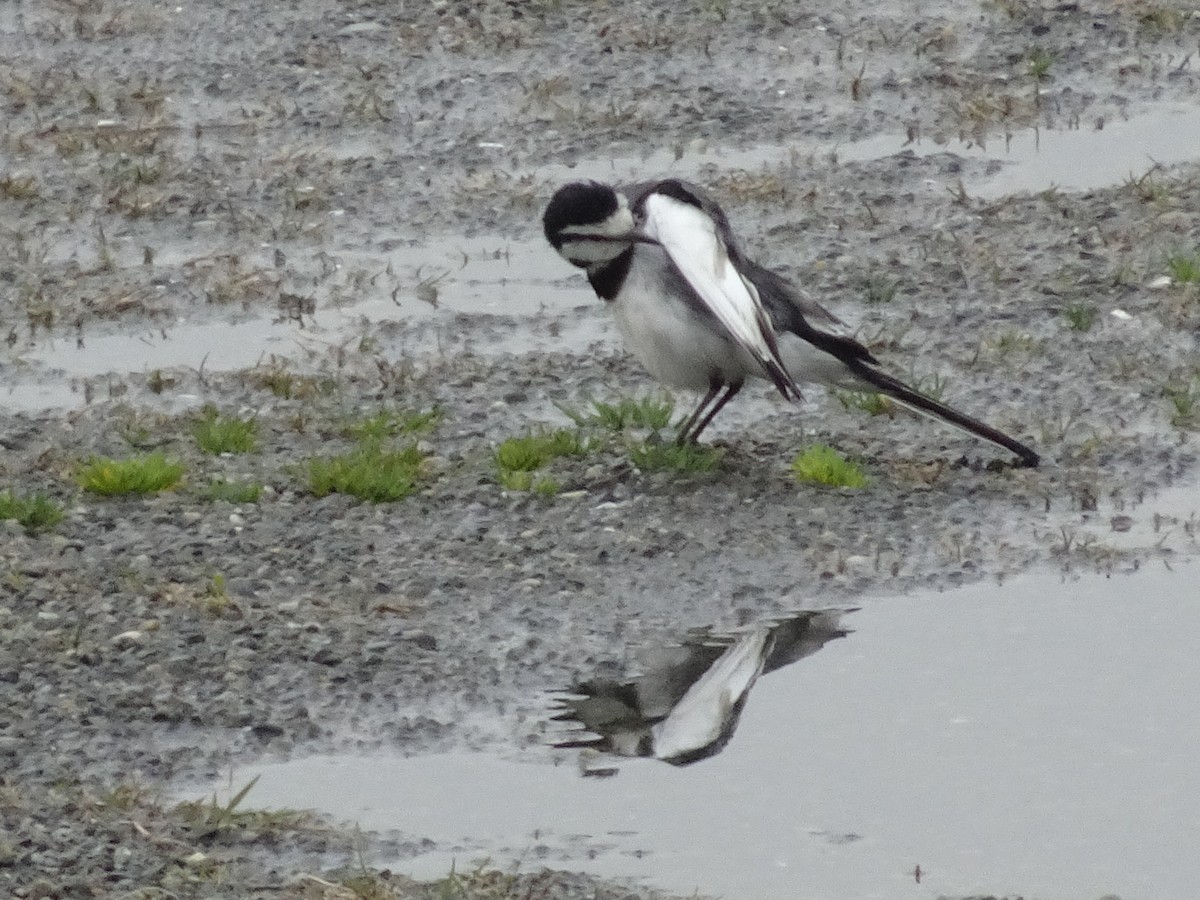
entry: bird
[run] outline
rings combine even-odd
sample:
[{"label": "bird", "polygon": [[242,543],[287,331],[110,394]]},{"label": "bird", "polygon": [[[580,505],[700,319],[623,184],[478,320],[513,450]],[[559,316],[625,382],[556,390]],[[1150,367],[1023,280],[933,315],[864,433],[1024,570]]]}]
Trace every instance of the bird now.
[{"label": "bird", "polygon": [[648,648],[640,654],[644,671],[637,677],[624,680],[600,677],[578,682],[564,691],[555,692],[552,721],[571,725],[571,730],[551,742],[558,749],[589,748],[622,756],[655,758],[676,765],[687,765],[720,753],[733,737],[749,694],[760,677],[815,653],[827,643],[851,633],[841,622],[841,616],[858,611],[858,607],[798,611],[736,632],[723,633],[710,628],[697,629],[679,644]]},{"label": "bird", "polygon": [[901,406],[945,422],[1015,454],[1017,466],[1036,467],[1041,459],[1035,450],[986,423],[925,394],[884,371],[872,352],[856,339],[841,320],[780,275],[745,256],[723,209],[702,187],[675,177],[620,187],[588,179],[567,183],[556,190],[542,215],[546,241],[569,263],[584,270],[594,292],[609,305],[627,347],[656,380],[671,387],[703,392],[700,403],[679,428],[679,444],[695,443],[715,417],[752,376],[770,381],[785,401],[802,401],[801,383],[881,393]]}]

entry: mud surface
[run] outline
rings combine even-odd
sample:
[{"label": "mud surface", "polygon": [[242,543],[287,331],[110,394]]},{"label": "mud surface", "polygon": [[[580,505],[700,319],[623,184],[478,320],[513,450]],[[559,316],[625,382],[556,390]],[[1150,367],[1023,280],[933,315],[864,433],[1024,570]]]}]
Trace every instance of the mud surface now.
[{"label": "mud surface", "polygon": [[[155,4],[90,2],[0,6],[0,362],[0,492],[45,493],[67,508],[66,520],[45,534],[0,522],[0,887],[17,896],[243,896],[265,884],[312,897],[336,889],[296,875],[351,861],[353,837],[323,827],[191,816],[161,800],[165,784],[219,775],[237,759],[383,747],[404,752],[542,744],[541,692],[583,672],[620,671],[630,648],[698,624],[730,625],[801,606],[872,602],[917,586],[949,586],[1041,566],[1121,570],[1196,550],[1194,515],[1169,489],[1196,483],[1200,305],[1195,286],[1169,279],[1168,255],[1200,248],[1200,165],[1145,168],[1106,188],[979,199],[968,190],[1002,165],[964,151],[1034,129],[1092,129],[1198,96],[1200,20],[1168,4],[905,4],[675,3]],[[554,497],[502,490],[492,456],[499,442],[537,427],[569,425],[559,406],[651,391],[647,377],[620,353],[590,292],[538,242],[539,209],[562,179],[624,167],[655,174],[676,165],[714,188],[753,254],[786,272],[850,322],[894,369],[1035,444],[1047,461],[1038,471],[996,470],[991,449],[917,420],[866,415],[816,391],[798,412],[754,388],[709,434],[726,452],[712,473],[639,472],[621,439],[557,465]],[[439,411],[435,427],[413,439],[428,458],[417,495],[382,505],[308,492],[306,460],[351,448],[347,425],[383,410]],[[144,363],[133,346],[99,369],[72,371],[72,352],[133,335],[147,345],[189,327],[240,327],[250,344],[271,321],[290,341],[232,365]],[[187,464],[184,486],[157,497],[105,499],[78,489],[79,461],[158,449]],[[794,483],[788,465],[800,447],[819,441],[862,463],[872,482],[854,493]],[[191,434],[201,404],[258,418],[260,451],[217,458],[200,453]],[[476,286],[471,314],[435,303],[473,290],[466,263],[487,251],[512,269]],[[259,502],[236,505],[206,498],[212,479],[265,484]],[[842,162],[839,146],[878,135],[897,136],[889,156]],[[592,888],[565,875],[527,889],[572,897]],[[52,409],[36,410],[42,384],[56,384]],[[446,259],[474,239],[460,269]]]}]

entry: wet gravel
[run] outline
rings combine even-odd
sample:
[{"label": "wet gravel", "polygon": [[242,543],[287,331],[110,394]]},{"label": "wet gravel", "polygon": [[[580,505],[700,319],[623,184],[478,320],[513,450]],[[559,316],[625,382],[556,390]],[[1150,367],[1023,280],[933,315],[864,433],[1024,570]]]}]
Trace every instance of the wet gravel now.
[{"label": "wet gravel", "polygon": [[[945,587],[1037,567],[1124,569],[1195,550],[1195,527],[1143,545],[1113,539],[1112,516],[1153,520],[1158,496],[1196,484],[1195,418],[1171,406],[1163,387],[1200,392],[1200,303],[1194,286],[1162,283],[1167,252],[1200,246],[1200,166],[1161,170],[1101,190],[976,200],[962,188],[986,166],[954,155],[956,137],[998,139],[1031,126],[1094,128],[1159,102],[1195,98],[1200,19],[1123,4],[926,5],[919,20],[901,5],[499,3],[352,4],[305,1],[275,5],[7,4],[0,11],[0,334],[0,390],[46,374],[23,358],[33,347],[199,321],[276,315],[303,325],[310,310],[348,304],[367,289],[415,303],[421,277],[379,264],[387,247],[482,232],[535,241],[539,208],[571,163],[673,148],[846,141],[879,133],[907,134],[946,152],[849,163],[813,151],[766,170],[704,170],[753,252],[798,280],[847,319],[905,377],[942,379],[945,398],[1033,442],[1048,462],[1036,472],[995,467],[991,449],[909,418],[870,417],[817,394],[797,413],[756,388],[711,431],[725,455],[715,473],[638,472],[620,440],[555,466],[556,497],[502,490],[493,453],[504,438],[567,421],[558,407],[652,388],[635,364],[613,351],[489,353],[489,342],[522,331],[502,317],[456,318],[440,352],[403,356],[404,328],[241,372],[181,370],[97,378],[80,388],[92,402],[40,413],[0,408],[0,492],[45,493],[66,508],[65,521],[43,534],[0,520],[0,889],[11,896],[349,896],[358,838],[326,823],[277,821],[173,805],[168,785],[219,777],[236,759],[347,749],[521,748],[543,743],[543,691],[600,668],[620,669],[630,648],[703,624],[730,625],[804,605],[876,601],[921,586]],[[307,490],[305,460],[352,447],[346,425],[382,409],[440,412],[435,427],[414,437],[428,461],[415,496],[379,505]],[[101,498],[80,490],[73,478],[81,459],[159,450],[185,462],[181,487],[150,498]],[[864,465],[872,484],[853,493],[794,483],[787,468],[797,448],[827,442]],[[258,419],[259,452],[212,457],[191,436],[201,402]],[[561,874],[469,885],[480,896],[642,896],[644,891]],[[578,280],[562,272],[564,304],[539,320],[547,333],[596,312]],[[209,501],[212,479],[262,483],[259,502]],[[405,896],[424,889],[382,875],[374,888]],[[1034,49],[1053,59],[1041,83],[1029,73]],[[1089,328],[1074,327],[1077,309],[1095,310]]]}]

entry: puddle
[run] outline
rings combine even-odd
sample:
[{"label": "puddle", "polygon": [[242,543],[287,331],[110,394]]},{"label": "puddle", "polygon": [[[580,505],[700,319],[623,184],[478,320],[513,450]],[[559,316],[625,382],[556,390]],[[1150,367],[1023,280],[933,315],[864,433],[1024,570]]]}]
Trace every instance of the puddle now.
[{"label": "puddle", "polygon": [[557,179],[587,178],[623,182],[671,174],[702,179],[703,170],[712,164],[724,169],[758,170],[802,165],[808,157],[835,156],[842,162],[867,162],[909,151],[921,157],[949,152],[965,158],[992,162],[988,174],[962,179],[968,196],[992,199],[1015,193],[1043,191],[1055,186],[1064,190],[1089,190],[1119,185],[1132,175],[1137,178],[1157,164],[1166,166],[1200,159],[1200,105],[1165,104],[1146,113],[1123,120],[1107,120],[1099,130],[1093,120],[1069,130],[1022,129],[1006,139],[1001,135],[985,144],[955,140],[940,144],[928,140],[910,143],[904,134],[886,134],[848,143],[799,141],[783,146],[762,146],[745,149],[710,148],[700,143],[634,157],[580,161],[575,164],[545,169]]},{"label": "puddle", "polygon": [[[576,726],[576,732],[553,742],[557,749],[588,748],[624,756],[656,758],[675,765],[693,764],[723,751],[737,729],[743,708],[758,678],[813,654],[829,642],[850,633],[839,623],[843,610],[804,611],[776,622],[765,622],[733,634],[718,634],[707,628],[695,631],[678,645],[650,649],[639,663],[640,675],[626,681],[598,677],[575,685],[556,703],[559,713],[552,718]],[[608,776],[618,772],[614,767],[585,767],[583,773],[590,776]]]},{"label": "puddle", "polygon": [[[320,267],[335,259],[338,272],[390,273],[387,287],[369,278],[349,292],[351,300],[338,307],[319,296],[315,312],[300,323],[273,315],[233,321],[184,321],[124,335],[84,334],[81,347],[73,337],[41,342],[19,351],[18,359],[31,365],[21,379],[0,391],[7,407],[29,410],[83,405],[87,397],[78,380],[179,367],[217,371],[250,367],[271,355],[296,362],[333,351],[364,333],[378,339],[379,351],[393,358],[457,350],[496,354],[548,350],[579,353],[619,344],[608,316],[587,290],[564,290],[573,275],[541,240],[514,241],[498,234],[467,238],[453,236],[378,250],[322,256]],[[583,176],[623,182],[669,172],[703,179],[705,167],[757,169],[796,165],[809,154],[834,153],[843,161],[877,160],[903,151],[924,155],[946,152],[993,162],[986,176],[965,180],[967,194],[984,198],[1057,187],[1074,190],[1108,186],[1145,172],[1155,163],[1172,164],[1200,157],[1200,106],[1165,106],[1127,120],[1107,122],[1102,130],[1025,131],[987,145],[925,142],[906,146],[903,135],[886,135],[851,143],[758,147],[741,150],[710,149],[701,144],[643,156],[581,161],[540,171],[548,184]],[[119,266],[140,266],[143,241],[134,236],[112,242],[111,253]],[[187,253],[216,253],[215,247],[201,244],[164,249],[163,260],[183,264]],[[461,316],[495,318],[480,328],[463,329]],[[257,264],[269,270],[268,248],[260,248]],[[60,253],[78,254],[80,247],[73,243],[55,249]]]},{"label": "puddle", "polygon": [[[393,247],[376,255],[349,253],[337,255],[339,268],[379,272],[392,271],[404,287],[398,292],[383,284],[367,284],[346,304],[319,303],[300,319],[279,314],[201,321],[183,319],[168,325],[142,324],[135,333],[70,335],[40,340],[16,352],[20,367],[12,370],[19,380],[0,390],[7,407],[27,410],[84,405],[87,395],[80,381],[110,374],[123,375],[178,367],[215,372],[248,368],[271,358],[299,363],[327,359],[342,346],[355,347],[359,338],[369,336],[376,352],[393,359],[462,350],[494,354],[548,350],[582,353],[607,342],[616,347],[616,335],[602,305],[591,301],[591,295],[563,289],[573,274],[543,241],[519,242],[496,236],[452,239]],[[473,327],[462,327],[464,315],[475,321]],[[568,305],[575,295],[581,303],[575,310]]]},{"label": "puddle", "polygon": [[1053,187],[1075,191],[1117,186],[1129,178],[1142,176],[1156,164],[1168,166],[1200,159],[1200,106],[1169,105],[1126,120],[1108,120],[1099,131],[1092,122],[1073,130],[1022,130],[1007,140],[999,138],[984,145],[953,142],[940,146],[927,141],[904,147],[904,137],[882,136],[844,145],[836,151],[841,161],[870,160],[909,150],[920,156],[948,152],[967,158],[996,161],[995,171],[983,177],[963,179],[968,196],[992,199],[1016,193],[1036,193]]},{"label": "puddle", "polygon": [[530,752],[516,757],[466,753],[412,758],[338,756],[250,766],[232,775],[235,786],[261,774],[249,802],[262,807],[312,807],[372,829],[393,830],[438,841],[438,851],[402,860],[370,860],[427,879],[487,856],[496,867],[553,865],[639,879],[663,889],[738,897],[917,898],[978,894],[1093,900],[1100,895],[1190,900],[1200,882],[1200,769],[1195,760],[1200,741],[1200,608],[1195,569],[1064,580],[1052,575],[1027,576],[1004,584],[878,600],[852,615],[853,633],[802,662],[760,679],[724,752],[685,768],[622,758],[615,778],[581,778],[579,751]]}]

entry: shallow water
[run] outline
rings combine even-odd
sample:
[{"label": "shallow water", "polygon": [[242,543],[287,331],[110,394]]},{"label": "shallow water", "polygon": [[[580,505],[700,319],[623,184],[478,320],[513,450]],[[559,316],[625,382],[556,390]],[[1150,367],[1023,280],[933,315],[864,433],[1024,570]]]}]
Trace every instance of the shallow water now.
[{"label": "shallow water", "polygon": [[[223,372],[252,366],[271,357],[298,362],[325,357],[362,335],[370,335],[390,359],[464,349],[489,354],[545,350],[579,353],[618,345],[611,321],[583,284],[541,240],[516,241],[499,234],[473,237],[444,236],[374,254],[358,251],[340,254],[338,266],[400,273],[406,289],[399,294],[372,281],[354,294],[354,302],[332,307],[320,306],[299,321],[274,313],[257,313],[234,320],[182,320],[163,326],[157,323],[135,334],[84,334],[38,340],[15,353],[24,365],[10,369],[0,394],[8,407],[30,410],[84,405],[88,396],[78,382],[112,373],[119,376],[177,367]],[[705,167],[760,169],[792,164],[806,154],[829,153],[844,161],[876,160],[901,152],[928,154],[951,152],[967,158],[991,161],[986,175],[963,178],[969,196],[993,198],[1016,192],[1104,187],[1143,174],[1156,163],[1166,165],[1196,158],[1200,140],[1200,107],[1164,105],[1140,116],[1072,130],[1027,130],[985,145],[959,142],[909,144],[903,135],[885,135],[842,145],[759,146],[743,150],[722,150],[699,145],[640,156],[585,160],[539,172],[552,183],[570,178],[591,177],[619,180],[650,177],[668,172],[700,178]],[[497,318],[496,327],[467,341],[455,319],[462,316]],[[127,241],[112,248],[118,266],[140,266],[141,241]],[[164,249],[161,260],[186,261],[188,252],[207,254],[214,248],[201,244]],[[436,291],[436,305],[419,297],[415,286],[423,281]],[[59,251],[70,254],[80,249],[73,243]]]},{"label": "shallow water", "polygon": [[1156,165],[1167,166],[1195,160],[1200,154],[1200,106],[1167,104],[1143,114],[1122,120],[1082,123],[1077,129],[1023,129],[1006,139],[998,138],[985,144],[954,141],[941,145],[928,141],[905,146],[906,138],[885,135],[847,144],[838,149],[838,158],[847,161],[876,159],[908,149],[919,155],[948,152],[969,159],[996,161],[988,174],[963,180],[968,196],[992,199],[1016,193],[1037,193],[1054,187],[1071,191],[1097,189],[1118,185],[1130,178],[1139,178]]},{"label": "shallow water", "polygon": [[[602,307],[580,289],[578,301],[588,304],[565,322],[557,321],[571,295],[561,285],[572,273],[544,243],[485,236],[473,238],[446,237],[417,246],[399,248],[368,260],[361,254],[344,254],[344,265],[360,264],[409,273],[409,289],[396,296],[381,286],[365,288],[352,303],[339,306],[319,306],[299,319],[274,311],[237,317],[142,324],[134,333],[74,333],[36,340],[14,354],[19,364],[8,371],[0,396],[8,407],[27,410],[85,405],[87,396],[80,381],[110,374],[121,376],[178,368],[215,372],[234,371],[274,360],[298,363],[328,361],[344,346],[356,346],[357,339],[368,336],[382,354],[393,360],[463,349],[479,353],[517,353],[540,350],[584,352],[613,333]],[[494,319],[496,327],[482,330],[458,328],[459,316]],[[414,288],[419,280],[429,280],[436,293],[420,300]],[[93,395],[103,398],[103,387]]]},{"label": "shallow water", "polygon": [[439,848],[416,858],[370,862],[430,878],[487,856],[493,865],[535,868],[543,863],[641,879],[662,888],[744,897],[921,898],[980,893],[1091,900],[1106,893],[1163,900],[1191,898],[1199,881],[1200,773],[1194,754],[1200,743],[1200,665],[1200,593],[1195,566],[1171,571],[1156,565],[1153,571],[1069,580],[1045,573],[948,592],[877,599],[844,620],[855,632],[806,659],[760,678],[726,752],[683,769],[650,760],[617,759],[615,778],[582,778],[576,752],[466,753],[411,758],[336,756],[248,766],[231,777],[235,786],[261,774],[248,803],[263,807],[312,807],[378,829],[434,839]]},{"label": "shallow water", "polygon": [[1090,190],[1118,185],[1131,177],[1140,177],[1156,165],[1167,166],[1200,159],[1200,106],[1169,103],[1124,120],[1088,121],[1067,129],[1025,129],[983,143],[975,140],[911,141],[907,135],[887,133],[852,142],[832,144],[801,140],[778,146],[762,145],[744,149],[711,148],[701,143],[639,156],[580,161],[548,171],[562,178],[586,178],[620,181],[674,174],[696,178],[706,166],[754,171],[777,166],[801,165],[805,157],[827,155],[845,163],[878,160],[908,151],[919,156],[948,153],[972,160],[991,162],[984,174],[964,176],[964,188],[969,196],[993,199],[1010,194],[1035,193],[1055,187],[1064,190]]}]

